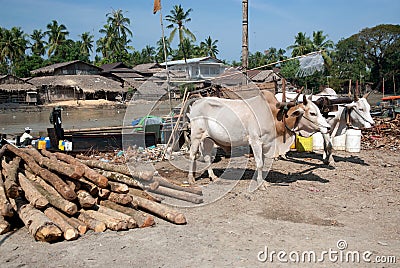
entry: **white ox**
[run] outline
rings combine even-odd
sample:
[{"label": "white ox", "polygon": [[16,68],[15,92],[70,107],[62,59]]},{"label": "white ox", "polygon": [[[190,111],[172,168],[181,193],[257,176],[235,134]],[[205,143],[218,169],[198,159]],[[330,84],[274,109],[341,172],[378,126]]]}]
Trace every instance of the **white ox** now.
[{"label": "white ox", "polygon": [[191,132],[190,161],[188,179],[190,183],[194,183],[195,159],[197,152],[201,152],[208,167],[208,172],[210,179],[217,179],[211,168],[211,154],[214,143],[223,148],[250,145],[255,158],[258,182],[262,182],[262,170],[265,157],[276,157],[288,152],[296,134],[307,137],[318,131],[328,133],[329,125],[321,114],[317,106],[312,102],[304,98],[301,104],[286,106],[286,109],[280,108],[280,104],[271,92],[262,92],[257,96],[247,99],[236,100],[211,97],[206,97],[193,102],[189,115]]},{"label": "white ox", "polygon": [[[361,129],[366,128],[370,128],[375,124],[370,114],[370,106],[367,100],[369,93],[360,98],[355,97],[352,102],[338,105],[338,110],[336,111],[329,112],[326,120],[330,126],[330,132],[326,134],[322,133],[324,140],[324,149],[323,160],[325,164],[334,165],[334,160],[332,154],[332,138],[337,136],[344,135],[349,127]],[[339,99],[336,93],[332,88],[327,88],[320,93],[312,96],[312,100],[315,101],[322,97],[326,97],[331,100]],[[286,93],[286,97],[289,102],[296,97],[297,93]],[[282,92],[275,95],[280,102],[282,99]]]}]

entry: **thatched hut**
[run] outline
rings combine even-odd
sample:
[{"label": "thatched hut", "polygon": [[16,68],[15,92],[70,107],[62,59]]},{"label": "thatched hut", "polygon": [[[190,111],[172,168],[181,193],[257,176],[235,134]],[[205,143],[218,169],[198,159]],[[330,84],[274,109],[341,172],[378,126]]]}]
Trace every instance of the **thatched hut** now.
[{"label": "thatched hut", "polygon": [[31,83],[27,82],[22,79],[12,75],[2,75],[0,78],[0,103],[20,103],[37,104],[37,90],[35,86]]},{"label": "thatched hut", "polygon": [[40,100],[43,102],[48,102],[64,100],[83,99],[101,99],[114,100],[119,96],[123,97],[126,93],[127,90],[123,87],[123,83],[117,79],[112,79],[101,75],[102,69],[96,66],[78,60],[74,61],[55,64],[31,71],[31,75],[36,75],[28,81],[37,86]]}]

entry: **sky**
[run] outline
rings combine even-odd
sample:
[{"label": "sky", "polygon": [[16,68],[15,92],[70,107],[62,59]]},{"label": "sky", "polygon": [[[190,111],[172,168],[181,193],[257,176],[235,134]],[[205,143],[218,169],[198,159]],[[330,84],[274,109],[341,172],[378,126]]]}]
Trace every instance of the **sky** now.
[{"label": "sky", "polygon": [[[279,49],[284,49],[293,44],[297,33],[302,32],[311,37],[313,32],[321,30],[331,40],[336,43],[341,40],[359,32],[365,28],[370,28],[380,24],[400,24],[400,0],[394,0],[257,0],[249,0],[249,52],[263,51],[273,47]],[[153,5],[153,0],[7,0],[0,0],[0,27],[10,29],[15,26],[21,28],[25,33],[30,34],[36,29],[46,30],[46,25],[55,19],[60,24],[64,24],[69,32],[68,39],[79,40],[79,36],[84,32],[89,32],[95,36],[94,41],[101,37],[99,30],[106,24],[107,14],[119,9],[124,12],[124,16],[131,20],[130,28],[133,33],[131,45],[139,51],[147,45],[156,47],[156,43],[161,37],[160,15],[152,13]],[[181,4],[184,10],[193,9],[190,14],[191,22],[184,25],[195,34],[198,44],[209,36],[214,40],[218,40],[219,59],[231,62],[240,60],[242,41],[242,0],[161,0],[163,16],[168,15],[175,5]],[[170,30],[165,28],[165,34],[169,37]],[[164,20],[164,28],[169,23]],[[174,49],[178,43],[172,43]]]}]

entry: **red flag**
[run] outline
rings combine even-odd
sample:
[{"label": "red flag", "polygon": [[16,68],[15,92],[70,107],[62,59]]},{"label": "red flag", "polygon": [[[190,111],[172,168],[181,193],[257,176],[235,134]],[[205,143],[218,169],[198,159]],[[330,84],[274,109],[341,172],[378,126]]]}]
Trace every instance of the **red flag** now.
[{"label": "red flag", "polygon": [[161,0],[154,0],[153,14],[156,14],[160,9],[161,11]]}]

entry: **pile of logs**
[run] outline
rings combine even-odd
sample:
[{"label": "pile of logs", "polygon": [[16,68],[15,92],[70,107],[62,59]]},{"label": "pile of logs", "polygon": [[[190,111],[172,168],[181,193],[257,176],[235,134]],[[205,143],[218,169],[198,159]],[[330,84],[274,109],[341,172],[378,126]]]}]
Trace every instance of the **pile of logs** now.
[{"label": "pile of logs", "polygon": [[375,123],[376,123],[374,127],[370,129],[363,130],[362,144],[363,148],[367,149],[380,148],[384,148],[392,151],[396,151],[400,150],[400,114],[395,119],[383,118],[374,118]]},{"label": "pile of logs", "polygon": [[[89,229],[99,233],[108,229],[116,231],[147,227],[155,225],[155,217],[177,224],[186,224],[186,219],[184,215],[161,202],[160,194],[166,195],[196,203],[202,203],[202,194],[200,188],[179,186],[161,177],[155,176],[153,171],[129,169],[126,165],[117,165],[94,160],[84,160],[59,152],[39,151],[34,148],[19,148],[6,144],[0,150],[0,234],[7,233],[20,218],[35,239],[39,241],[53,242],[63,240],[73,240],[84,234]],[[158,195],[151,195],[152,191]]]}]

